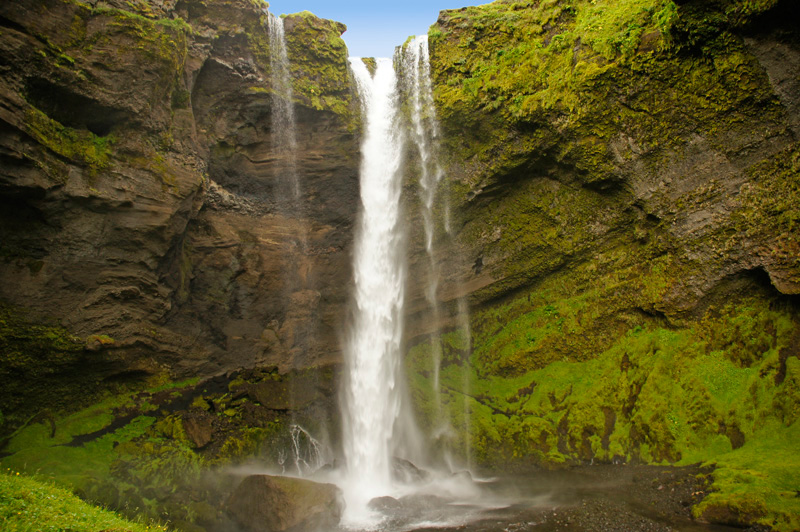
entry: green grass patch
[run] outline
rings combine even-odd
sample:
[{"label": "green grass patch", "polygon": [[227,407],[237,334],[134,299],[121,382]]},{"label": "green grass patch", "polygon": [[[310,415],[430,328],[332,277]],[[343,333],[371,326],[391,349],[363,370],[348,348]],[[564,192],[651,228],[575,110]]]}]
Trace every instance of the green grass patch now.
[{"label": "green grass patch", "polygon": [[157,522],[148,522],[142,519],[138,522],[128,520],[113,512],[88,504],[69,491],[56,486],[49,482],[21,475],[9,469],[0,472],[0,528],[7,532],[79,531],[84,532],[138,532],[168,530],[166,526]]}]

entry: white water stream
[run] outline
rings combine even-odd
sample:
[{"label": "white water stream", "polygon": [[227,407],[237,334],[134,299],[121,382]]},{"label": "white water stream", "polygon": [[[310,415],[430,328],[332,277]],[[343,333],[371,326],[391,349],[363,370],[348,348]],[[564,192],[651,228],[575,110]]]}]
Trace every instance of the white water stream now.
[{"label": "white water stream", "polygon": [[[431,76],[429,44],[427,35],[415,36],[401,48],[401,64],[405,96],[409,101],[411,137],[419,157],[418,174],[420,204],[428,262],[427,283],[425,295],[429,307],[431,323],[442,324],[439,288],[442,277],[442,268],[437,255],[437,246],[441,245],[437,238],[452,238],[448,198],[442,189],[444,173],[440,163],[439,125],[436,117]],[[455,433],[448,414],[444,410],[442,403],[440,376],[443,352],[440,340],[441,330],[437,329],[431,332],[431,343],[432,396],[434,401],[433,440],[440,442],[439,447],[444,454],[440,456],[452,470],[460,469],[451,453],[450,442]],[[456,303],[455,326],[469,343],[470,336],[468,308],[463,296],[459,296]],[[468,388],[468,374],[465,374],[461,387],[464,403],[465,435],[469,433]],[[468,465],[470,458],[469,437],[465,437],[463,453]],[[450,256],[448,260],[452,263],[457,262],[462,258]],[[470,351],[471,347],[468,343],[465,350]],[[441,226],[437,229],[437,220]]]},{"label": "white water stream", "polygon": [[360,173],[361,209],[357,230],[354,257],[355,295],[355,317],[346,352],[346,382],[344,388],[343,444],[347,471],[344,489],[347,506],[343,520],[350,526],[370,526],[374,520],[366,506],[371,498],[391,493],[392,440],[396,421],[400,416],[400,356],[406,274],[400,204],[401,188],[401,164],[403,141],[397,122],[398,104],[397,80],[391,59],[378,59],[374,78],[360,59],[354,58],[351,63],[364,110],[364,133]]},{"label": "white water stream", "polygon": [[[401,50],[401,65],[406,94],[410,101],[411,138],[419,156],[419,175],[421,210],[424,231],[425,245],[429,268],[425,296],[431,311],[431,319],[433,323],[440,323],[440,313],[438,295],[440,272],[436,258],[434,245],[435,235],[435,201],[443,172],[438,162],[437,149],[438,126],[435,116],[432,87],[430,76],[429,52],[427,35],[413,37]],[[433,381],[433,393],[436,411],[436,432],[446,432],[449,424],[442,419],[442,408],[440,398],[440,374],[442,353],[440,342],[433,340],[431,344],[432,353],[431,362]]]},{"label": "white water stream", "polygon": [[271,102],[272,102],[271,123],[273,151],[282,160],[285,167],[284,194],[295,204],[300,198],[300,189],[296,166],[297,143],[296,138],[296,124],[293,99],[293,91],[289,59],[286,44],[283,19],[267,12],[269,29],[271,80],[273,84]]}]

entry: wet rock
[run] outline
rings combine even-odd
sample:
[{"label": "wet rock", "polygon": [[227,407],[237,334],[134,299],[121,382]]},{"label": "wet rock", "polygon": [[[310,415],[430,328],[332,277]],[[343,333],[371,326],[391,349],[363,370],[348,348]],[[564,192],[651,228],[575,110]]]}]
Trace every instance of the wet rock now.
[{"label": "wet rock", "polygon": [[400,527],[419,519],[423,515],[433,520],[442,519],[449,514],[448,509],[453,508],[448,506],[448,501],[435,495],[420,493],[406,496],[397,499],[390,496],[383,496],[372,499],[368,504],[369,508],[384,515],[393,526]]},{"label": "wet rock", "polygon": [[423,481],[429,478],[430,473],[424,470],[420,469],[410,461],[398,457],[394,457],[392,462],[393,474],[394,478],[402,482],[411,483],[415,483]]},{"label": "wet rock", "polygon": [[452,473],[452,477],[461,481],[468,482],[473,482],[474,480],[472,474],[467,470],[463,470]]},{"label": "wet rock", "polygon": [[739,500],[732,500],[708,503],[703,508],[700,519],[709,523],[741,527],[745,527],[756,524],[758,520],[766,515],[767,511],[766,507],[763,502],[753,497],[744,496]]},{"label": "wet rock", "polygon": [[227,504],[227,510],[235,522],[244,530],[256,532],[280,532],[287,531],[296,532],[315,531],[321,528],[338,526],[344,506],[341,491],[335,485],[318,483],[303,479],[262,475],[253,475],[244,479],[231,496]]},{"label": "wet rock", "polygon": [[369,501],[368,506],[370,509],[384,513],[389,513],[395,511],[403,506],[399,500],[390,496],[375,497]]}]

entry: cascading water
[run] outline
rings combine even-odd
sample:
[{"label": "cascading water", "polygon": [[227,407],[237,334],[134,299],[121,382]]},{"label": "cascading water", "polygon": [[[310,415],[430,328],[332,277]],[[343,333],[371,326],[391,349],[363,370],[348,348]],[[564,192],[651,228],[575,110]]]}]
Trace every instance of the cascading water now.
[{"label": "cascading water", "polygon": [[344,520],[352,526],[369,526],[373,524],[366,506],[371,498],[390,493],[394,430],[401,413],[400,384],[399,380],[406,268],[404,261],[400,200],[403,139],[398,124],[398,97],[396,76],[391,59],[378,59],[374,77],[360,59],[352,58],[351,64],[364,110],[364,133],[360,174],[361,208],[354,253],[355,307],[354,322],[346,350],[347,379],[344,388],[343,445],[347,470],[344,488],[347,507]]},{"label": "cascading water", "polygon": [[[314,473],[322,467],[325,463],[323,448],[319,441],[314,438],[309,432],[299,425],[294,424],[290,426],[291,449],[291,455],[294,472],[300,477],[304,477]],[[285,465],[285,457],[284,461],[281,465]]]},{"label": "cascading water", "polygon": [[[440,209],[440,219],[447,237],[452,239],[449,206],[446,195],[438,200],[444,173],[439,162],[439,133],[434,104],[432,83],[430,75],[430,58],[427,34],[414,37],[401,48],[404,92],[410,103],[411,138],[416,148],[419,158],[420,202],[429,272],[425,296],[430,308],[431,323],[441,323],[441,314],[438,290],[441,278],[441,268],[436,256],[437,234],[435,225],[437,209]],[[441,329],[432,332],[431,343],[432,391],[435,406],[434,439],[438,440],[452,434],[449,417],[442,412],[440,373],[442,358],[442,347],[436,336],[441,335]],[[455,322],[468,345],[470,337],[468,312],[466,303],[460,295],[457,299]],[[466,372],[460,389],[464,398],[464,418],[467,425],[469,417],[467,400],[469,384]],[[465,458],[469,462],[469,438],[465,437]],[[454,470],[449,453],[445,452],[444,458]],[[466,351],[470,352],[470,346],[466,345]]]},{"label": "cascading water", "polygon": [[[443,172],[437,160],[436,151],[437,124],[433,112],[433,100],[427,35],[415,37],[401,48],[401,61],[405,91],[410,100],[411,137],[419,155],[419,174],[421,209],[424,231],[426,253],[429,260],[428,282],[425,292],[426,299],[431,308],[433,321],[438,323],[440,316],[437,294],[440,275],[434,252],[434,203]],[[432,351],[433,391],[436,398],[437,417],[441,417],[441,405],[438,399],[440,386],[439,377],[441,362],[441,350],[438,343],[434,343]]]},{"label": "cascading water", "polygon": [[273,84],[271,122],[273,150],[277,156],[283,161],[285,175],[284,186],[292,203],[296,203],[300,197],[300,189],[296,166],[296,154],[297,150],[296,133],[296,124],[293,101],[293,91],[290,67],[286,43],[283,19],[267,12],[269,28],[271,80]]}]

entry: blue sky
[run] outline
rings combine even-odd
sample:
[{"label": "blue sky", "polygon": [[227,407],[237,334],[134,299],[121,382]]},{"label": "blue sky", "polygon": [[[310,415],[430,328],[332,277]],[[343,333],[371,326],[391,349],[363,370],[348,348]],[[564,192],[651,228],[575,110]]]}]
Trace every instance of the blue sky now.
[{"label": "blue sky", "polygon": [[468,0],[357,0],[350,1],[320,0],[266,0],[270,5],[270,11],[276,15],[292,13],[307,10],[320,17],[336,20],[347,25],[348,29],[343,37],[347,44],[351,56],[360,56],[391,57],[395,46],[401,45],[409,35],[419,35],[427,32],[428,27],[436,22],[440,10],[459,8],[465,6],[486,3],[491,0],[472,1]]}]

